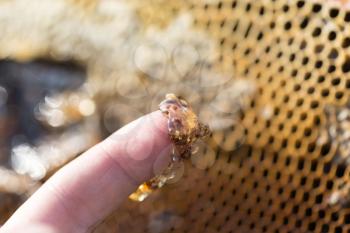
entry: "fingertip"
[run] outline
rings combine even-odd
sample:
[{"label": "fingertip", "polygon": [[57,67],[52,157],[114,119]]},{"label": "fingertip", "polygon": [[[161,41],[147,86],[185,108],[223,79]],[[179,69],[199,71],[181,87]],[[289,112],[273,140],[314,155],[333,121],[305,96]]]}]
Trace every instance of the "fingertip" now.
[{"label": "fingertip", "polygon": [[[159,110],[158,110],[156,111],[155,111],[150,114],[149,115],[152,120],[152,123],[153,121],[155,125],[154,125],[155,127],[162,136],[167,136],[168,139],[168,120],[166,116]],[[170,143],[170,138],[169,141]]]},{"label": "fingertip", "polygon": [[102,147],[103,154],[106,154],[113,159],[136,180],[144,181],[151,178],[154,174],[154,165],[155,161],[161,161],[166,160],[170,155],[171,142],[168,135],[167,118],[159,111],[155,111],[138,119],[122,128],[98,145],[98,147]]}]

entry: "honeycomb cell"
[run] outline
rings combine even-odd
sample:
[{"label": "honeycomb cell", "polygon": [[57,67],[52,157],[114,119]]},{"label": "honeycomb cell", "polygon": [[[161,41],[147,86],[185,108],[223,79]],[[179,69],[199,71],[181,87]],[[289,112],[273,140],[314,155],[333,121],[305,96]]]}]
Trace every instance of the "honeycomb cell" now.
[{"label": "honeycomb cell", "polygon": [[[346,147],[348,116],[331,115],[325,111],[328,107],[340,110],[349,110],[350,82],[350,12],[338,1],[314,0],[266,0],[262,1],[248,0],[177,0],[167,2],[163,13],[174,17],[183,13],[193,17],[193,27],[214,41],[217,55],[210,64],[203,64],[203,72],[222,71],[230,76],[232,80],[241,79],[252,81],[257,90],[240,114],[234,126],[214,131],[208,141],[202,158],[198,157],[186,163],[185,173],[181,181],[157,191],[142,204],[126,203],[121,209],[96,227],[95,232],[125,231],[134,232],[228,232],[348,232],[350,228],[350,181],[350,173],[348,153],[350,149]],[[206,106],[209,102],[206,89],[198,100],[198,106]],[[212,92],[214,97],[224,84]],[[160,8],[156,9],[151,15],[158,15]],[[158,90],[168,88],[162,85]],[[160,6],[157,1],[149,1]]]}]

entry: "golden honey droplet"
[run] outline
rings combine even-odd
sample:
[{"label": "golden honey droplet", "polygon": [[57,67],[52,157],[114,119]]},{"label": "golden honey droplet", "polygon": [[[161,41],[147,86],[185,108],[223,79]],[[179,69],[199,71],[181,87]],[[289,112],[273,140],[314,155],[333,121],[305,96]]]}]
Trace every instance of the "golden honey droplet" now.
[{"label": "golden honey droplet", "polygon": [[146,183],[142,184],[141,184],[136,191],[129,196],[129,200],[130,198],[131,200],[141,202],[147,198],[153,191]]}]

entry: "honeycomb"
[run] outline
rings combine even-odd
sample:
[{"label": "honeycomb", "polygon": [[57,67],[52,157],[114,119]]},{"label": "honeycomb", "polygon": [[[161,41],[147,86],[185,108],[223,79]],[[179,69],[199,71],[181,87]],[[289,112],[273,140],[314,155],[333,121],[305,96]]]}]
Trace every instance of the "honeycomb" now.
[{"label": "honeycomb", "polygon": [[[223,130],[215,130],[196,160],[186,164],[185,173],[181,181],[158,190],[142,203],[126,202],[119,210],[93,228],[93,232],[147,232],[151,233],[172,232],[218,232],[222,233],[247,232],[348,232],[350,228],[349,138],[348,133],[349,128],[350,50],[350,11],[342,1],[270,0],[167,0],[149,0],[144,2],[130,1],[138,7],[139,18],[147,25],[156,25],[164,30],[174,17],[182,13],[190,14],[194,19],[195,28],[207,34],[215,44],[218,53],[216,61],[207,69],[225,71],[233,79],[239,78],[255,83],[256,92],[239,115],[238,123]],[[112,50],[108,43],[104,50],[91,60],[89,52],[102,51],[88,43],[94,40],[79,44],[87,52],[82,55],[75,50],[59,48],[60,40],[42,49],[36,47],[23,45],[25,52],[13,53],[25,58],[45,57],[46,50],[52,50],[57,58],[64,53],[91,66],[96,61],[97,66],[111,69],[116,64],[97,60],[105,55],[110,61],[116,57],[108,56],[108,51]],[[99,89],[97,102],[103,103],[117,94]],[[90,14],[98,1],[73,1],[83,8],[87,3]],[[155,90],[167,91],[168,86],[155,86]],[[14,200],[8,196],[5,212]],[[202,106],[209,104],[205,98],[199,98]],[[69,14],[77,23],[73,9]],[[75,41],[87,41],[77,37]],[[68,21],[69,17],[57,17],[64,19]],[[92,83],[102,83],[95,79]],[[204,96],[208,93],[200,92]]]},{"label": "honeycomb", "polygon": [[349,155],[349,151],[339,150],[341,140],[337,137],[332,137],[330,131],[334,128],[338,128],[347,121],[338,121],[339,115],[325,114],[326,107],[347,110],[350,85],[350,12],[339,2],[268,0],[259,1],[247,0],[224,0],[220,1],[176,1],[172,12],[187,11],[194,15],[196,27],[208,32],[215,40],[219,48],[219,55],[214,65],[222,69],[233,69],[233,77],[241,77],[255,82],[258,88],[257,92],[240,118],[239,124],[244,128],[245,142],[236,150],[235,146],[240,137],[235,136],[235,127],[215,133],[209,141],[211,147],[205,151],[201,162],[206,169],[200,170],[188,164],[184,178],[177,184],[168,186],[142,203],[126,203],[122,209],[108,218],[96,228],[95,232],[226,232],[348,232],[350,228],[350,210],[349,165],[345,157]]}]

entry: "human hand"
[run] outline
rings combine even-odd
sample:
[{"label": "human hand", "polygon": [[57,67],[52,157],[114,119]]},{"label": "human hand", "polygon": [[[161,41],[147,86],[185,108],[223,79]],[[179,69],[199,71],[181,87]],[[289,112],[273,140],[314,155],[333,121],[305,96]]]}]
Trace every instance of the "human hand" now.
[{"label": "human hand", "polygon": [[171,143],[167,131],[167,121],[160,111],[156,111],[137,120],[127,125],[71,162],[56,173],[16,211],[0,230],[1,233],[24,232],[31,233],[78,232],[86,232],[94,225],[120,206],[127,198],[143,182],[150,179],[154,174],[155,166],[161,169],[166,167]]}]

